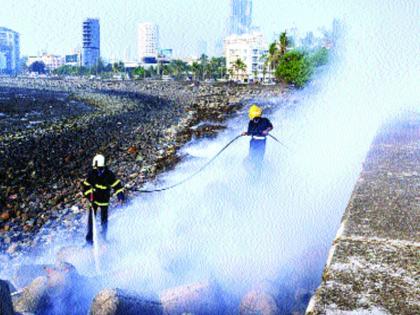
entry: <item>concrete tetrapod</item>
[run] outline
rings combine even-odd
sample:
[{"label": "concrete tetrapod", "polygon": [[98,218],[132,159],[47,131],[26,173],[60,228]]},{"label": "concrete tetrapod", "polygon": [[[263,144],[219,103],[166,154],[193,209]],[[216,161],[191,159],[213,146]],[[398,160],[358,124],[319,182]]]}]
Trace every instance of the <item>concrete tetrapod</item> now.
[{"label": "concrete tetrapod", "polygon": [[173,288],[164,291],[161,295],[161,300],[164,310],[164,314],[181,314],[188,313],[204,315],[205,314],[223,314],[225,309],[225,303],[220,288],[216,283],[209,281],[205,282],[201,282]]},{"label": "concrete tetrapod", "polygon": [[104,289],[97,294],[93,300],[90,309],[90,315],[133,315],[142,314],[159,315],[163,314],[162,304],[153,298],[145,298],[134,293],[118,289]]},{"label": "concrete tetrapod", "polygon": [[276,298],[278,291],[273,284],[267,282],[263,282],[256,286],[245,295],[242,299],[239,308],[239,314],[244,315],[275,315],[280,314],[280,310]]}]

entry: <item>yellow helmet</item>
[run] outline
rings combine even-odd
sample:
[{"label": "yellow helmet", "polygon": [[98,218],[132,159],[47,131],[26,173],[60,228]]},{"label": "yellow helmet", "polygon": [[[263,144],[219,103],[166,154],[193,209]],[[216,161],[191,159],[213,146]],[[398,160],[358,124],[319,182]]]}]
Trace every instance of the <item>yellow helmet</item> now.
[{"label": "yellow helmet", "polygon": [[262,113],[262,109],[256,105],[254,104],[250,107],[249,112],[249,117],[251,120],[255,118],[261,117]]}]

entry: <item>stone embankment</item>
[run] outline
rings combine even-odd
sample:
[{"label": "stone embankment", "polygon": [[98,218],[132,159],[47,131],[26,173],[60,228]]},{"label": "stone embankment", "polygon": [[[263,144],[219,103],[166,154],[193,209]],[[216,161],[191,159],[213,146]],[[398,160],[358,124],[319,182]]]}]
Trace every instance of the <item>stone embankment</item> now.
[{"label": "stone embankment", "polygon": [[181,158],[177,152],[179,148],[193,137],[212,135],[225,128],[223,122],[237,112],[251,99],[281,95],[287,91],[281,87],[202,84],[194,87],[189,83],[153,81],[116,81],[112,82],[81,80],[16,79],[0,78],[0,176],[2,180],[0,186],[0,252],[12,256],[33,246],[51,242],[51,235],[33,235],[41,229],[59,226],[67,229],[69,238],[73,237],[84,214],[80,191],[80,184],[90,167],[92,157],[97,153],[102,153],[106,156],[109,166],[124,183],[128,191],[135,190],[164,170],[171,167]]},{"label": "stone embankment", "polygon": [[307,309],[307,314],[420,314],[420,160],[420,115],[412,113],[383,129],[373,143],[348,206],[345,212],[341,226],[334,241],[323,275],[322,283],[313,297]]}]

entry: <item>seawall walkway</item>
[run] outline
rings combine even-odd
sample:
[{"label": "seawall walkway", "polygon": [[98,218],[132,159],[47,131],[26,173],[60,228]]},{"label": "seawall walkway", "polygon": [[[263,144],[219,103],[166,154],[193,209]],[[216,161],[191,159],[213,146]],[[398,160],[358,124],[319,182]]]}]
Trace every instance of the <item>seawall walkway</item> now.
[{"label": "seawall walkway", "polygon": [[334,241],[323,273],[322,282],[312,299],[307,309],[307,314],[420,314],[420,115],[411,113],[385,126],[374,140],[343,218],[341,226]]}]

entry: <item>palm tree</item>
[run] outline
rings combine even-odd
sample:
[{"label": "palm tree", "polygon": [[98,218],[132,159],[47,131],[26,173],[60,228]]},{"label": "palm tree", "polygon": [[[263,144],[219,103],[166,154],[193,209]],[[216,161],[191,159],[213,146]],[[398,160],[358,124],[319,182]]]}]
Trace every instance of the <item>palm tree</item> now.
[{"label": "palm tree", "polygon": [[263,73],[265,79],[265,74],[268,72],[272,76],[279,63],[280,58],[278,44],[275,40],[274,42],[270,44],[267,54],[262,56],[261,59],[265,59],[265,61],[263,67]]},{"label": "palm tree", "polygon": [[241,76],[244,76],[246,72],[247,67],[245,63],[239,58],[238,58],[233,62],[232,66],[233,72],[240,80],[239,74],[241,73]]},{"label": "palm tree", "polygon": [[181,60],[172,60],[169,65],[169,69],[171,74],[177,79],[182,79],[187,71],[188,67],[188,64],[185,62]]},{"label": "palm tree", "polygon": [[279,42],[280,56],[283,56],[286,52],[287,49],[289,45],[289,40],[287,36],[286,31],[285,31],[281,33],[279,38]]},{"label": "palm tree", "polygon": [[235,73],[233,66],[228,69],[229,76],[229,80],[233,80],[233,77]]},{"label": "palm tree", "polygon": [[200,71],[200,67],[199,63],[194,61],[191,66],[191,71],[193,76],[193,80],[197,80],[198,76],[199,78]]},{"label": "palm tree", "polygon": [[199,62],[200,60],[200,72],[201,78],[203,81],[206,77],[208,73],[209,68],[208,61],[208,56],[204,54],[203,53],[200,57]]},{"label": "palm tree", "polygon": [[279,59],[279,51],[277,42],[276,41],[272,43],[271,43],[269,47],[267,59],[269,63],[271,69],[275,69],[277,67]]}]

